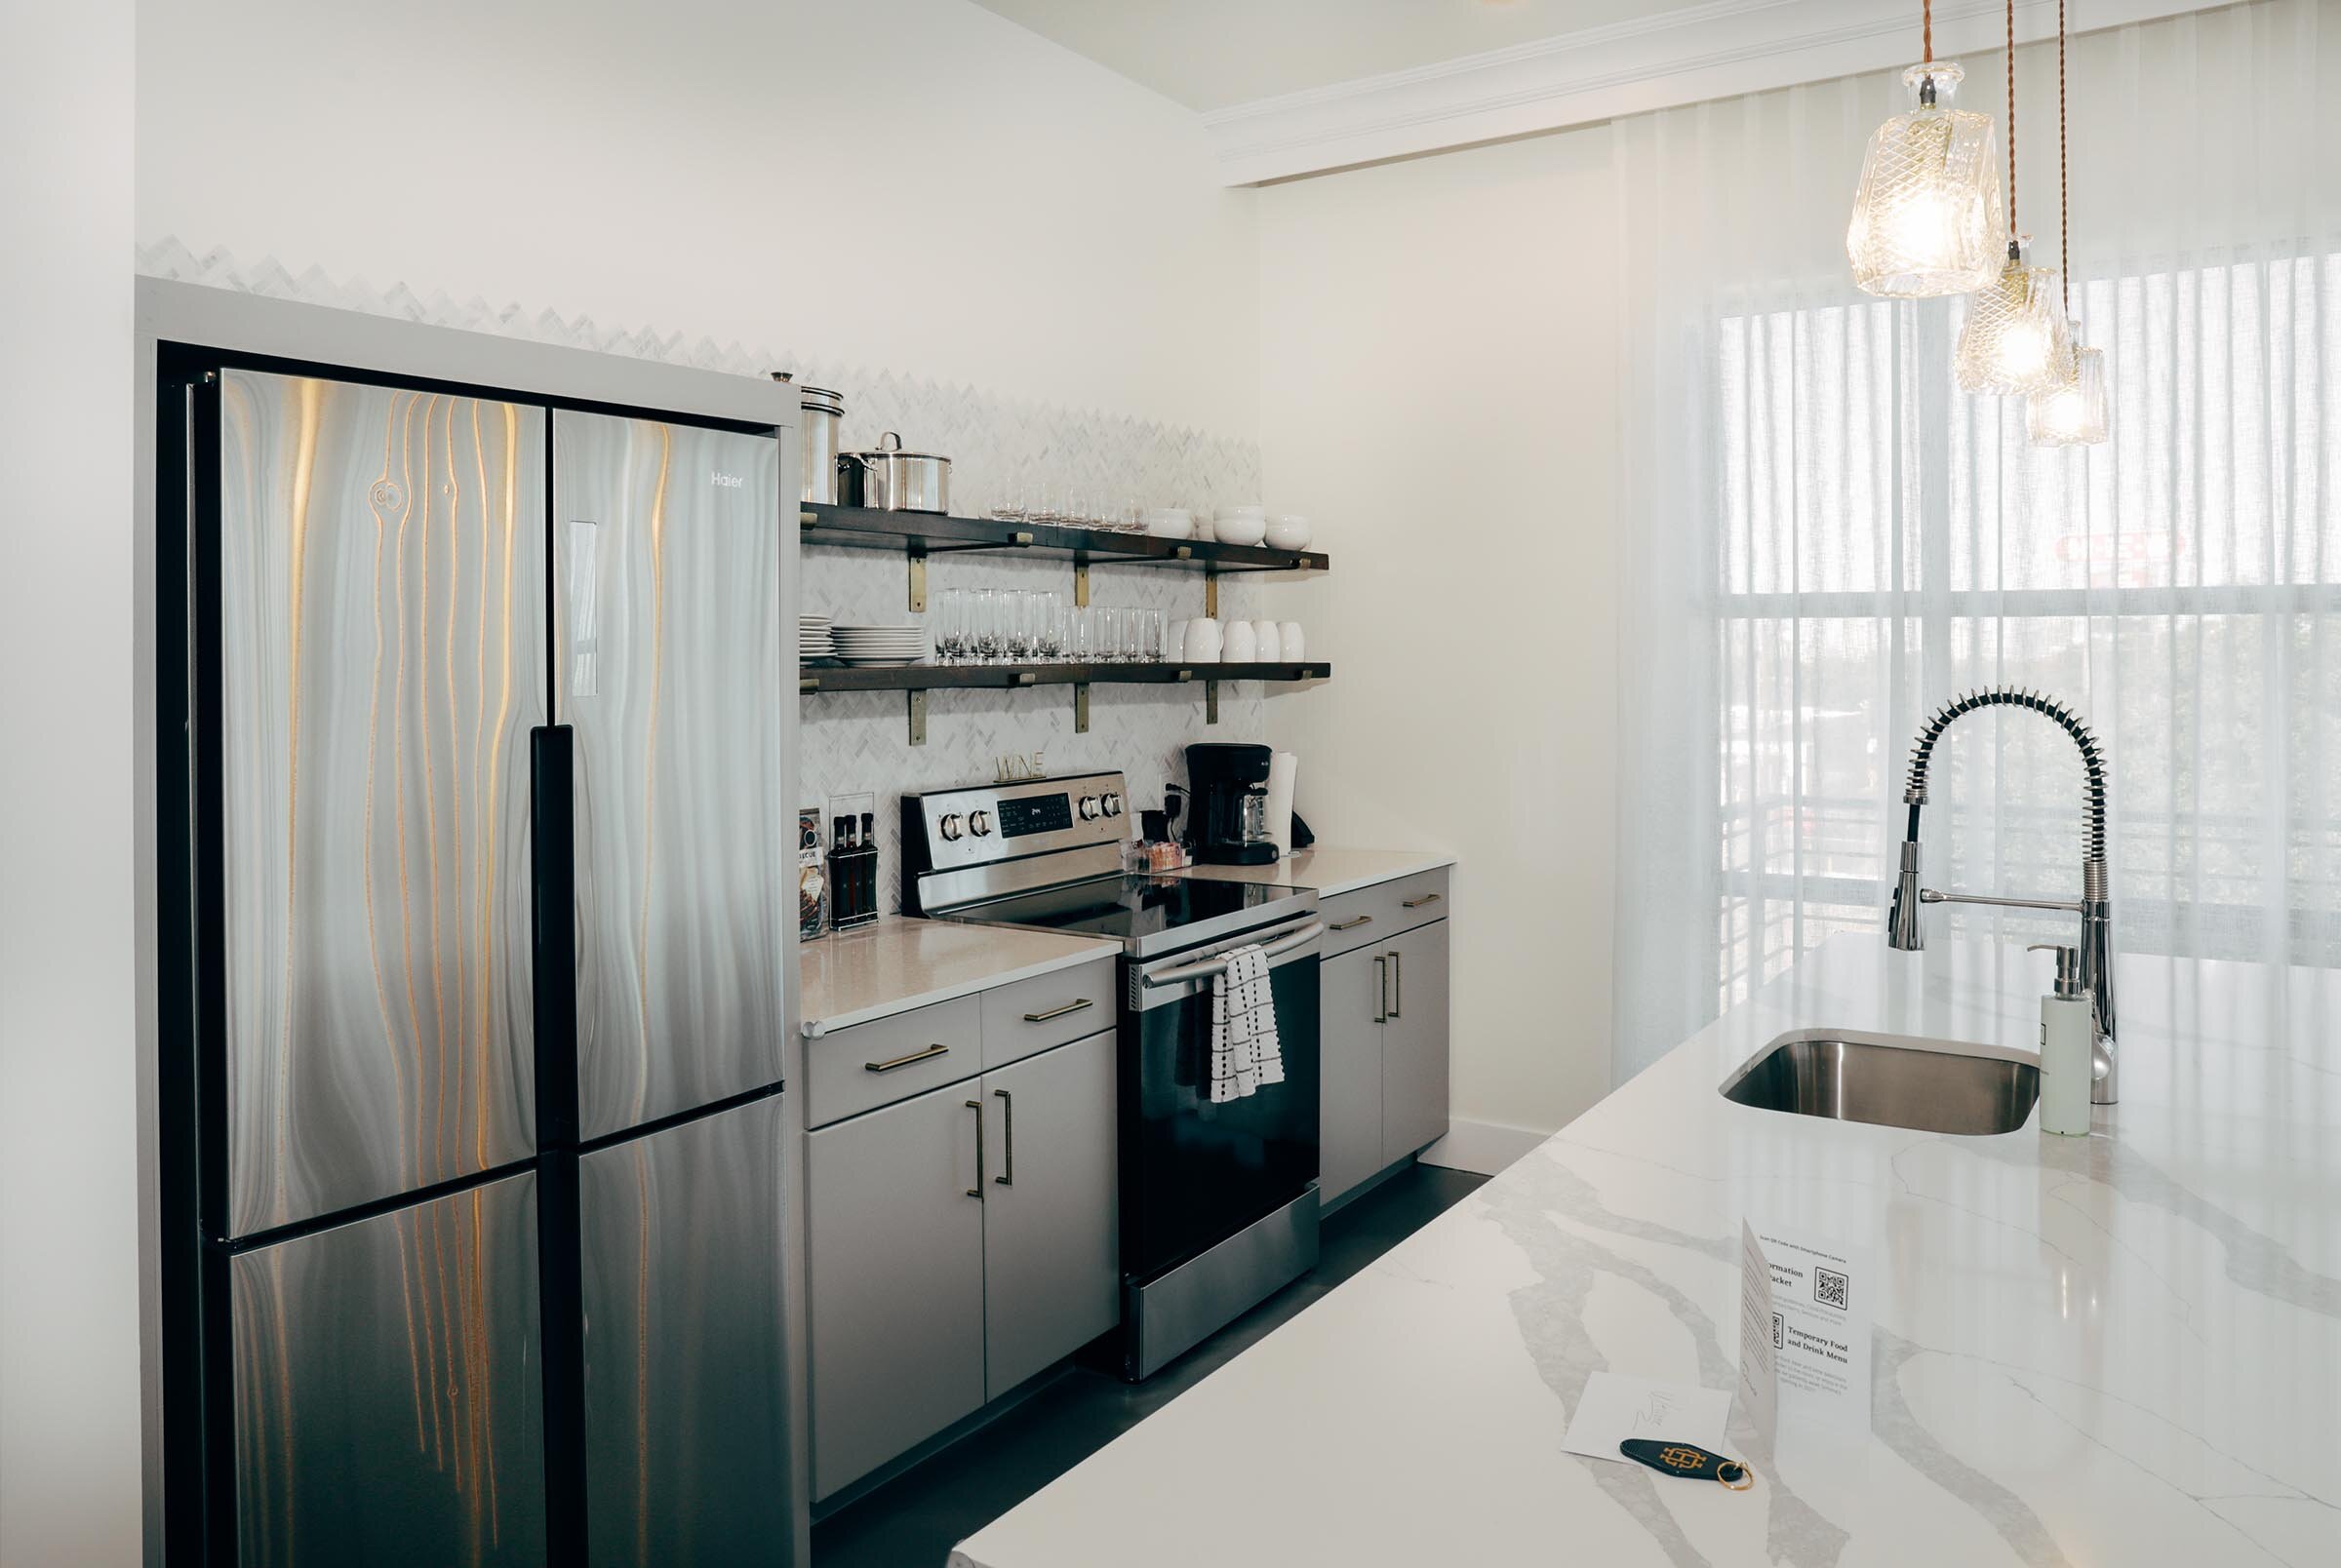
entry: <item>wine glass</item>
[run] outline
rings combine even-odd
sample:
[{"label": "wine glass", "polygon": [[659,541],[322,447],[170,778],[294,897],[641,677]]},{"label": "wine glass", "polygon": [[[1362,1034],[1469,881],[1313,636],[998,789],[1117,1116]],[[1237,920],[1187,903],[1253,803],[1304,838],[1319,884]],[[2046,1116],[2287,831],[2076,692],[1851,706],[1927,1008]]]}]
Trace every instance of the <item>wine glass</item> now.
[{"label": "wine glass", "polygon": [[947,665],[955,661],[959,621],[963,613],[962,606],[963,589],[942,589],[934,595],[930,620],[934,652],[939,662]]},{"label": "wine glass", "polygon": [[990,587],[972,590],[969,607],[970,629],[978,663],[996,663],[1001,648],[1000,634],[1000,611],[998,592]]}]

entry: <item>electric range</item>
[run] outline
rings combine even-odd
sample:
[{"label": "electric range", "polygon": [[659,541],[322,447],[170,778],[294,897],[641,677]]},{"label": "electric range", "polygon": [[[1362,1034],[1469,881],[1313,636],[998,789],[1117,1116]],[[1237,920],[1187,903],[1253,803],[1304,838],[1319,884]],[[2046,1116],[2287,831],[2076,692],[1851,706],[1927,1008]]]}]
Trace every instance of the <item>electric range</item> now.
[{"label": "electric range", "polygon": [[[902,799],[905,915],[1099,937],[1121,944],[1117,1028],[1120,1245],[1123,1280],[1122,1367],[1127,1378],[1142,1379],[1315,1264],[1317,1258],[1320,1028],[1317,895],[1311,889],[1123,871],[1131,825],[1123,774],[1103,772],[932,792]],[[1238,1100],[1209,1099],[1213,986],[1235,949],[1257,945],[1266,956],[1286,1078]]]}]

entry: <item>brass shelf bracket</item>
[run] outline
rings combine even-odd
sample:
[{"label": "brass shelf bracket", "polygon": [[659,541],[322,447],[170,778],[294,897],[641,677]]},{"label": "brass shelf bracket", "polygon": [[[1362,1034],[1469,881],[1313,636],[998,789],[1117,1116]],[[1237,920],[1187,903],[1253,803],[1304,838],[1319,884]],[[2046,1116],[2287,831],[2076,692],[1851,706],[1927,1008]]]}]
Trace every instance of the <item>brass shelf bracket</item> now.
[{"label": "brass shelf bracket", "polygon": [[1091,726],[1091,687],[1088,682],[1073,684],[1074,703],[1074,729],[1076,733],[1089,733]]},{"label": "brass shelf bracket", "polygon": [[908,745],[921,747],[926,743],[929,697],[929,691],[923,688],[914,688],[906,692]]}]

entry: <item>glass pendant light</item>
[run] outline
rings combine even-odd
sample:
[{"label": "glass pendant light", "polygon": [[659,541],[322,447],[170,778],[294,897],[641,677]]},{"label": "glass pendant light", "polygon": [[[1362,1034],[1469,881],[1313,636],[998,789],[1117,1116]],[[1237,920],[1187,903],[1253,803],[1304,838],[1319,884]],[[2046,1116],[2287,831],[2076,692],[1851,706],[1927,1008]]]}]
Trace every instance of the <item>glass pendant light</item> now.
[{"label": "glass pendant light", "polygon": [[1993,124],[1991,117],[1951,106],[1964,72],[1955,61],[1934,61],[1931,52],[1931,0],[1923,0],[1923,60],[1902,75],[1911,96],[1911,109],[1885,122],[1869,142],[1846,237],[1846,249],[1856,284],[1868,293],[1894,297],[1929,297],[1967,293],[1987,286],[1999,273],[2003,222]]},{"label": "glass pendant light", "polygon": [[2106,367],[2104,350],[2084,347],[2076,349],[2076,371],[2071,381],[2045,392],[2034,393],[2027,399],[2027,429],[2031,445],[2045,447],[2098,444],[2108,439]]},{"label": "glass pendant light", "polygon": [[[2076,362],[2072,378],[2048,391],[2032,393],[2027,400],[2027,427],[2030,443],[2042,447],[2099,444],[2108,438],[2108,395],[2106,362],[2103,350],[2080,346],[2079,324],[2072,324]],[[2070,215],[2066,119],[2066,36],[2064,0],[2059,2],[2059,94],[2061,260],[2068,291],[2070,274]]]},{"label": "glass pendant light", "polygon": [[2061,277],[2057,269],[2030,266],[2023,238],[2014,233],[2016,206],[2013,0],[2007,2],[2008,235],[2006,258],[1996,279],[1974,295],[1956,351],[1955,368],[1959,387],[1969,393],[2014,395],[2052,390],[2073,378],[2074,353],[2063,305]]}]

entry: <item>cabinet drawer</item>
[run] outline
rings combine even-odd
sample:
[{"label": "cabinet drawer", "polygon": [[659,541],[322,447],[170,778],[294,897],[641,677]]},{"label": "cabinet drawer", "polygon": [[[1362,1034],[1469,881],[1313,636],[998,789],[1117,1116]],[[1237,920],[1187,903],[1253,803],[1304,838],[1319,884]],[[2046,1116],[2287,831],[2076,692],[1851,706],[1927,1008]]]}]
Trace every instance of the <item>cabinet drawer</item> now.
[{"label": "cabinet drawer", "polygon": [[1109,953],[1095,960],[996,988],[982,994],[981,1055],[985,1069],[998,1068],[1041,1050],[1112,1028],[1116,1015],[1116,957]]},{"label": "cabinet drawer", "polygon": [[807,1041],[808,1126],[820,1126],[976,1074],[981,1068],[982,1005],[980,997],[972,996],[841,1030]]},{"label": "cabinet drawer", "polygon": [[1446,918],[1451,913],[1449,868],[1438,868],[1380,884],[1374,891],[1381,895],[1387,912],[1386,934],[1392,934]]},{"label": "cabinet drawer", "polygon": [[1333,958],[1450,914],[1449,868],[1440,868],[1363,887],[1321,901],[1320,913],[1328,927],[1321,949],[1322,957]]},{"label": "cabinet drawer", "polygon": [[1319,914],[1327,928],[1319,949],[1322,958],[1329,959],[1369,944],[1391,933],[1395,928],[1381,898],[1382,887],[1377,884],[1321,900]]}]

